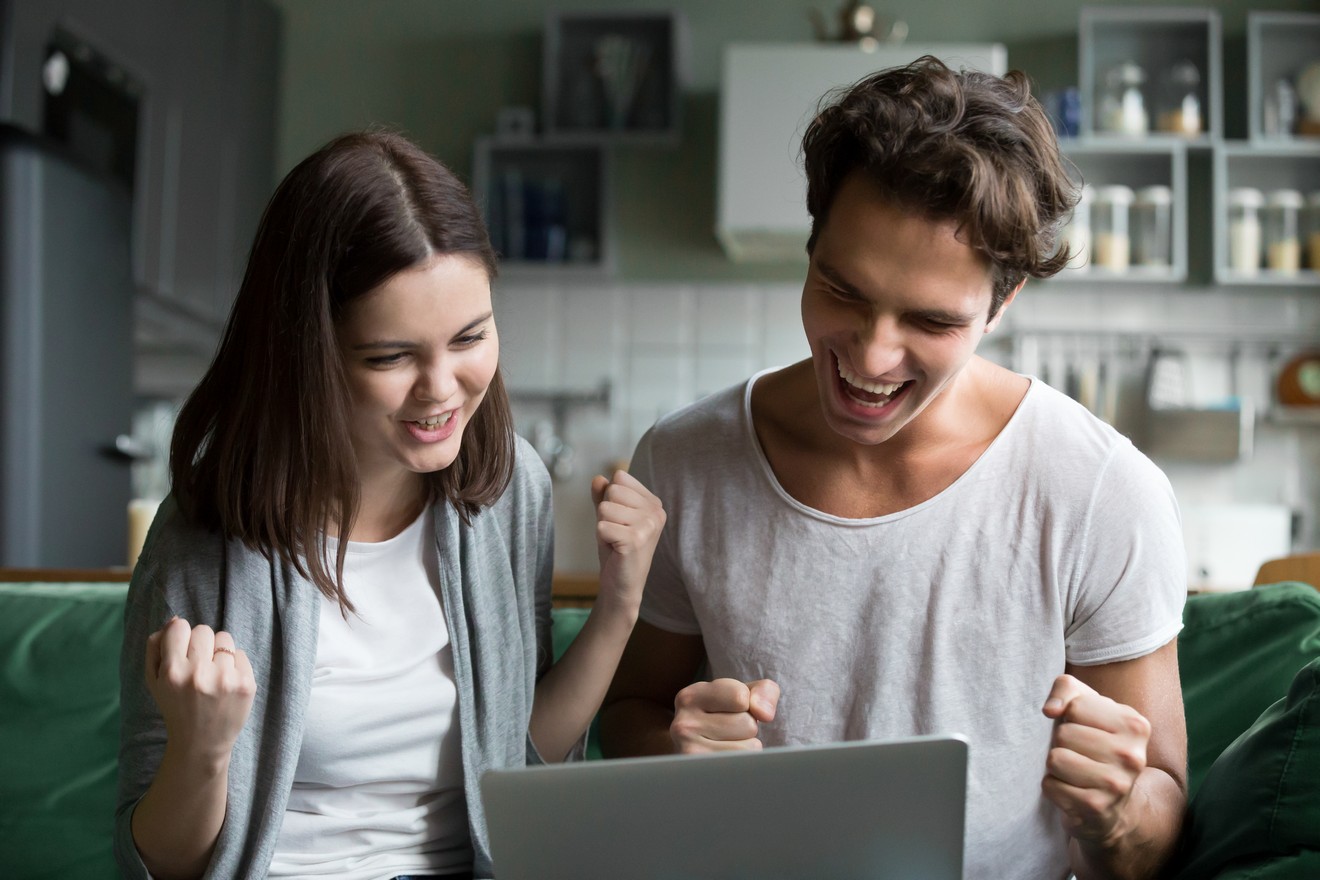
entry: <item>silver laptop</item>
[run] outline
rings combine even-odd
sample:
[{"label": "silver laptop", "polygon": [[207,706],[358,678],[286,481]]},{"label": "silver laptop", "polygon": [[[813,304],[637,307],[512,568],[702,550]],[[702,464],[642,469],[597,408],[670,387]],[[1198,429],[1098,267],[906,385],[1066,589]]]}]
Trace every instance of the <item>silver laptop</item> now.
[{"label": "silver laptop", "polygon": [[961,736],[939,736],[887,741],[767,749],[761,752],[610,760],[486,772],[480,782],[496,876],[500,880],[855,880],[962,880],[967,744]]}]

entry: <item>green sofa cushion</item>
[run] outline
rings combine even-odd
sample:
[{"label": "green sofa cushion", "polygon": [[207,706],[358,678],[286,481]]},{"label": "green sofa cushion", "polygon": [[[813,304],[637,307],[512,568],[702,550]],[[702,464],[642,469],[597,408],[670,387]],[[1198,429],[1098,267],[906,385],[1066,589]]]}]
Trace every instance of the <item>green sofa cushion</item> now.
[{"label": "green sofa cushion", "polygon": [[1194,796],[1214,761],[1263,711],[1285,695],[1297,671],[1320,654],[1320,591],[1300,583],[1284,583],[1238,592],[1195,595],[1188,598],[1178,649],[1189,741],[1189,795]]},{"label": "green sofa cushion", "polygon": [[1285,698],[1270,706],[1214,763],[1190,805],[1184,836],[1185,863],[1177,874],[1177,880],[1209,880],[1213,878],[1317,878],[1320,866],[1320,658],[1309,663],[1297,674]]},{"label": "green sofa cushion", "polygon": [[118,662],[127,584],[23,584],[0,584],[0,876],[18,878],[107,878],[117,876],[112,850],[119,715]]}]

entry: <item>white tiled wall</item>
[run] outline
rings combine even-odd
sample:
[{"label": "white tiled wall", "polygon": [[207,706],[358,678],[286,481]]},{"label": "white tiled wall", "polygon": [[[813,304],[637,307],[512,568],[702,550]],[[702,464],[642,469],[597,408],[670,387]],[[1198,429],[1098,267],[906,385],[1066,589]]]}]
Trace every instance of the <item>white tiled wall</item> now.
[{"label": "white tiled wall", "polygon": [[511,392],[519,431],[527,437],[537,422],[553,418],[549,405],[518,400],[519,391],[588,393],[609,382],[609,407],[586,405],[572,409],[562,437],[574,450],[572,475],[556,481],[557,564],[562,570],[593,571],[596,566],[589,484],[591,476],[630,456],[635,443],[657,418],[701,397],[742,380],[759,369],[798,361],[809,353],[798,317],[799,286],[719,285],[551,285],[502,280],[495,293],[502,366]]},{"label": "white tiled wall", "polygon": [[[519,391],[590,392],[609,382],[609,406],[584,406],[571,411],[562,437],[574,450],[572,475],[556,481],[557,562],[560,570],[593,571],[596,566],[589,478],[629,455],[636,442],[657,417],[770,366],[788,364],[809,355],[799,315],[799,284],[554,284],[506,278],[496,286],[496,306],[503,368],[512,393],[519,431],[527,436],[536,422],[552,418],[548,405],[518,401]],[[1142,288],[1109,289],[1030,285],[1009,310],[1000,329],[982,349],[990,358],[1012,364],[1012,339],[1036,333],[1047,347],[1083,344],[1131,347],[1133,381],[1139,387],[1145,349],[1153,342],[1186,348],[1195,363],[1195,394],[1210,399],[1234,393],[1255,399],[1261,412],[1269,410],[1273,375],[1279,359],[1309,338],[1320,345],[1320,292]],[[1267,420],[1258,427],[1254,457],[1235,464],[1203,465],[1161,461],[1181,502],[1286,504],[1304,512],[1301,547],[1320,544],[1316,512],[1320,489],[1320,427],[1279,426]],[[1237,365],[1230,371],[1225,357],[1239,337]]]}]

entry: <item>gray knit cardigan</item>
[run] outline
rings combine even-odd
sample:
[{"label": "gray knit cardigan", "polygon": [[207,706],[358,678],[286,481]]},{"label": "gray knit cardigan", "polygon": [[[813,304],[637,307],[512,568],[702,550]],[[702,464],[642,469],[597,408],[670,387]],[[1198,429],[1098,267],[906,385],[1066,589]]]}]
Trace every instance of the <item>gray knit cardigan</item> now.
[{"label": "gray knit cardigan", "polygon": [[[251,713],[233,749],[229,773],[227,815],[205,878],[260,878],[266,875],[274,851],[298,759],[316,652],[320,593],[288,565],[270,561],[256,551],[185,522],[171,498],[166,500],[154,522],[128,591],[121,665],[121,735],[115,851],[123,876],[136,880],[149,877],[132,840],[130,821],[134,807],[152,781],[161,759],[166,737],[163,721],[144,682],[145,639],[174,615],[230,632],[248,655],[256,676],[257,692]],[[443,501],[435,506],[435,533],[441,565],[442,599],[453,650],[463,769],[476,878],[493,874],[478,781],[485,770],[541,763],[528,735],[535,683],[551,663],[550,592],[553,563],[553,527],[549,476],[531,447],[519,438],[513,482],[498,501],[463,525],[455,510]]]}]

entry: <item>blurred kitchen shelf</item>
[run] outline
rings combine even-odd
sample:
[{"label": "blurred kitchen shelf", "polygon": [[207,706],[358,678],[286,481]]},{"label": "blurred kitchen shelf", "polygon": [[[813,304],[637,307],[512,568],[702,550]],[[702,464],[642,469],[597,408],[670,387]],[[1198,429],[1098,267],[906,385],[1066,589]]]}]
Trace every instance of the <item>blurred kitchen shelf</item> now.
[{"label": "blurred kitchen shelf", "polygon": [[[1215,147],[1213,153],[1213,175],[1212,208],[1214,235],[1214,276],[1217,283],[1225,285],[1291,286],[1309,287],[1320,286],[1320,273],[1310,266],[1295,273],[1285,273],[1262,268],[1257,274],[1232,270],[1230,264],[1230,233],[1228,195],[1233,189],[1247,187],[1258,189],[1267,200],[1272,191],[1284,189],[1297,190],[1304,199],[1311,193],[1320,191],[1320,142],[1278,142],[1227,141]],[[1306,221],[1304,215],[1300,222],[1302,236],[1306,235]],[[1299,243],[1305,261],[1306,246],[1303,239]]]},{"label": "blurred kitchen shelf", "polygon": [[1270,425],[1287,426],[1320,427],[1320,407],[1304,407],[1276,405],[1262,415],[1263,421]]},{"label": "blurred kitchen shelf", "polygon": [[1312,136],[1281,135],[1268,133],[1268,117],[1278,118],[1277,92],[1270,94],[1282,79],[1290,82],[1296,103],[1296,77],[1304,65],[1320,62],[1320,13],[1304,13],[1249,11],[1247,18],[1248,138],[1254,143],[1273,146],[1296,140],[1320,144],[1320,130]]},{"label": "blurred kitchen shelf", "polygon": [[[1143,104],[1149,120],[1149,135],[1132,135],[1129,139],[1140,141],[1185,140],[1207,146],[1223,136],[1221,34],[1220,13],[1212,9],[1088,7],[1081,9],[1078,41],[1079,85],[1083,106],[1080,131],[1083,136],[1106,133],[1100,117],[1103,112],[1107,77],[1123,63],[1136,63],[1146,75],[1142,84]],[[1189,60],[1200,74],[1196,90],[1203,134],[1187,139],[1158,130],[1161,112],[1174,110],[1168,98],[1164,80],[1172,64]]]},{"label": "blurred kitchen shelf", "polygon": [[[1182,283],[1188,276],[1188,179],[1187,144],[1180,138],[1116,138],[1109,135],[1060,140],[1061,148],[1080,174],[1082,182],[1095,189],[1119,183],[1136,191],[1153,186],[1167,186],[1172,194],[1169,249],[1170,263],[1168,267],[1133,265],[1124,270],[1114,270],[1092,263],[1084,267],[1066,269],[1049,282],[1062,284],[1102,282],[1112,284]],[[1096,202],[1091,202],[1089,227],[1093,239],[1096,226]],[[1135,225],[1129,208],[1129,237],[1135,236]]]},{"label": "blurred kitchen shelf", "polygon": [[542,112],[546,139],[587,143],[676,146],[680,135],[680,112],[688,53],[686,21],[680,11],[553,11],[547,14],[543,45]]},{"label": "blurred kitchen shelf", "polygon": [[529,139],[503,140],[487,137],[476,140],[474,151],[473,182],[474,197],[483,212],[504,276],[521,277],[542,273],[569,277],[600,278],[613,272],[611,225],[608,218],[610,181],[608,154],[601,146],[592,144],[561,144]]}]

